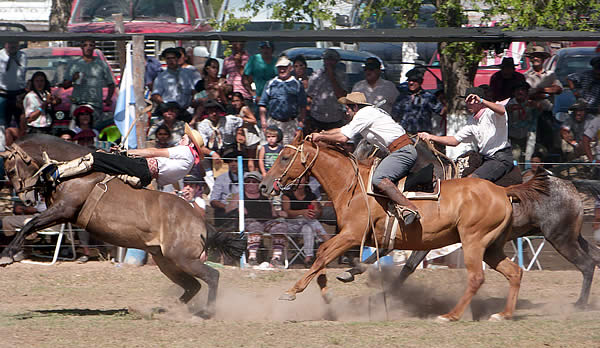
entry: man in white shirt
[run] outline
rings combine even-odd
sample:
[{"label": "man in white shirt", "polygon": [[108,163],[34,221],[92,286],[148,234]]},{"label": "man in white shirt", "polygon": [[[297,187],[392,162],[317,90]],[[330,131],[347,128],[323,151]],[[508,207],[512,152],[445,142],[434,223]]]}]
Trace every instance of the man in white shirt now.
[{"label": "man in white shirt", "polygon": [[[14,117],[18,121],[21,112],[17,105],[17,97],[21,94],[25,93],[26,83],[26,74],[27,58],[24,52],[20,51],[18,42],[6,42],[3,49],[0,52],[0,127],[3,128],[9,127]],[[0,133],[1,145],[2,150],[5,144],[4,129],[1,129]]]},{"label": "man in white shirt", "polygon": [[383,159],[374,172],[372,179],[373,185],[382,192],[392,201],[400,207],[400,215],[407,225],[420,218],[415,205],[404,196],[396,186],[398,181],[407,175],[417,160],[417,153],[403,127],[395,122],[389,114],[367,102],[363,93],[354,92],[337,100],[348,107],[347,113],[351,121],[345,126],[318,133],[311,134],[312,142],[323,141],[330,143],[345,143],[359,133],[366,141],[375,146],[389,155]]},{"label": "man in white shirt", "polygon": [[484,90],[478,87],[467,89],[467,95],[465,100],[468,110],[474,114],[475,123],[466,126],[453,136],[438,136],[423,132],[417,134],[420,138],[427,141],[433,141],[448,146],[455,146],[463,142],[470,142],[475,144],[483,156],[483,164],[469,176],[485,179],[494,182],[512,170],[514,163],[511,147],[508,138],[508,118],[504,105],[484,99]]},{"label": "man in white shirt", "polygon": [[42,182],[53,184],[59,181],[91,171],[101,172],[117,176],[132,186],[140,188],[149,185],[152,179],[156,179],[158,184],[162,186],[175,183],[182,179],[190,172],[194,165],[198,164],[202,158],[202,148],[204,144],[201,135],[186,124],[185,129],[185,134],[176,146],[168,148],[150,148],[129,150],[128,154],[136,157],[131,157],[101,152],[94,152],[73,160],[59,164],[53,163],[47,163],[40,169]]},{"label": "man in white shirt", "polygon": [[399,94],[399,93],[393,82],[381,78],[381,62],[375,57],[371,57],[366,60],[364,68],[365,76],[365,80],[360,81],[354,85],[352,92],[360,92],[364,94],[368,103],[375,105],[377,105],[386,112],[391,114],[392,108]]}]

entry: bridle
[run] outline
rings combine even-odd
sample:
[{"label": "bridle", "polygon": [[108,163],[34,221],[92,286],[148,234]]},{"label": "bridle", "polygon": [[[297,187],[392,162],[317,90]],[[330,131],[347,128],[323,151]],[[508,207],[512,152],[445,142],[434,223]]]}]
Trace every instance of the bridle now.
[{"label": "bridle", "polygon": [[[314,144],[316,148],[316,152],[313,158],[307,166],[308,154],[304,150],[304,141],[299,146],[285,145],[284,148],[290,148],[296,151],[295,152],[291,160],[283,172],[278,178],[274,180],[274,185],[278,190],[283,191],[294,190],[297,188],[302,177],[311,170],[318,156],[320,151],[320,147],[315,142]],[[304,171],[298,176],[290,182],[283,187],[281,185],[281,181],[287,174],[291,168],[295,161],[299,154],[301,162],[305,167]]]},{"label": "bridle", "polygon": [[23,162],[28,167],[33,166],[35,167],[34,174],[40,168],[33,160],[21,147],[16,144],[11,144],[12,149],[9,149],[10,153],[7,159],[8,160],[14,159],[14,171],[17,179],[18,187],[14,189],[16,194],[26,193],[31,191],[35,191],[37,182],[37,177],[35,175],[25,179],[23,179],[19,172],[19,167],[16,160],[17,155]]}]

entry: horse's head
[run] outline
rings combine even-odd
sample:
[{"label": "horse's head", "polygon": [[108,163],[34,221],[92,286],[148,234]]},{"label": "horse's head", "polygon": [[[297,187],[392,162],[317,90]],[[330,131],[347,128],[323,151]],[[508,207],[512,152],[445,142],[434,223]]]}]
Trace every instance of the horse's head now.
[{"label": "horse's head", "polygon": [[299,142],[295,141],[291,145],[286,145],[269,171],[263,179],[259,187],[264,195],[269,195],[277,194],[282,190],[290,190],[295,188],[303,176],[307,175],[314,164],[319,152],[319,146],[308,141],[304,140]]},{"label": "horse's head", "polygon": [[38,171],[39,167],[31,157],[17,144],[10,145],[6,151],[0,152],[0,157],[4,158],[4,165],[6,173],[20,199],[24,202],[25,205],[33,205],[36,200],[34,187],[38,179],[32,176]]}]

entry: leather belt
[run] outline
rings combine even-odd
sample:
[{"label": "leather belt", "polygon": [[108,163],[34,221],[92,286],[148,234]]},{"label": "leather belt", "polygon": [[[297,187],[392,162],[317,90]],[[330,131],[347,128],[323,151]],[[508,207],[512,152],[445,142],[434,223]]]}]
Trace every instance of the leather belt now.
[{"label": "leather belt", "polygon": [[390,153],[394,152],[402,148],[407,145],[411,145],[412,141],[411,140],[407,134],[405,134],[395,140],[387,147]]}]

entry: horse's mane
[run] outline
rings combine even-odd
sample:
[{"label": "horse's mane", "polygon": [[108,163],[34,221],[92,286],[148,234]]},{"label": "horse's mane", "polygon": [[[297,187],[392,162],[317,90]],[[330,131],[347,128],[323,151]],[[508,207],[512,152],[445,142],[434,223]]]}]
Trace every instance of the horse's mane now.
[{"label": "horse's mane", "polygon": [[534,177],[525,183],[516,185],[509,186],[505,188],[507,196],[517,198],[524,206],[527,210],[532,202],[538,201],[543,198],[542,196],[549,196],[549,177],[546,171],[536,172]]}]

